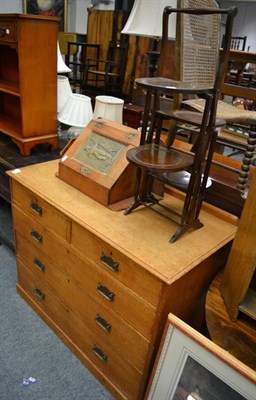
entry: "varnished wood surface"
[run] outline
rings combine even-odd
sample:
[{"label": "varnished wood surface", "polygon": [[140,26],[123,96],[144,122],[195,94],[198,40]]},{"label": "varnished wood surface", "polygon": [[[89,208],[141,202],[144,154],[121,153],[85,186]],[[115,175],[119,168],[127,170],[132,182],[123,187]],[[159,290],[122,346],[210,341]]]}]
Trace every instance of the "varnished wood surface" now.
[{"label": "varnished wood surface", "polygon": [[[229,60],[241,62],[248,63],[255,63],[256,57],[256,52],[252,52],[237,50],[232,50],[231,48],[229,55]],[[222,52],[222,49],[221,50]]]},{"label": "varnished wood surface", "polygon": [[[168,242],[170,235],[177,225],[148,209],[141,208],[129,216],[124,216],[122,211],[113,211],[93,200],[57,177],[58,160],[7,171],[11,179],[12,203],[18,265],[18,291],[26,300],[78,356],[82,361],[119,400],[141,400],[144,394],[168,314],[172,312],[197,329],[201,328],[204,320],[204,306],[207,289],[216,273],[226,263],[231,243],[236,231],[236,218],[210,206],[202,212],[203,228],[189,232],[172,245]],[[111,333],[99,334],[95,318],[95,313],[100,315],[112,325]],[[166,202],[178,209],[184,203],[176,197],[166,195]],[[95,343],[108,358],[108,362],[103,362],[92,351]],[[103,255],[118,263],[118,272],[114,270],[102,259]],[[37,271],[39,263],[35,259],[45,266],[44,271]],[[127,351],[134,341],[134,351]],[[107,298],[110,292],[114,302]],[[104,295],[100,293],[99,286],[104,290]]]},{"label": "varnished wood surface", "polygon": [[220,272],[213,281],[208,292],[206,300],[206,321],[210,336],[213,342],[229,352],[239,360],[256,371],[256,321],[253,321],[252,319],[240,314],[236,322],[232,322],[228,314],[222,297],[219,289],[222,277],[222,272]]},{"label": "varnished wood surface", "polygon": [[56,47],[59,17],[47,17],[18,14],[0,14],[0,25],[8,28],[9,32],[0,36],[0,89],[3,106],[0,116],[0,131],[10,136],[17,145],[22,155],[29,155],[33,146],[42,143],[50,143],[53,149],[58,148],[57,122],[57,47]]},{"label": "varnished wood surface", "polygon": [[[145,268],[169,284],[185,274],[195,266],[233,239],[236,231],[235,223],[236,219],[230,216],[230,222],[224,221],[213,214],[202,211],[201,219],[205,227],[187,233],[173,245],[169,244],[169,239],[176,229],[176,225],[162,217],[147,209],[142,208],[128,216],[124,216],[122,212],[114,212],[99,204],[62,181],[55,176],[58,169],[58,160],[49,162],[30,167],[23,168],[21,172],[12,171],[8,173],[12,178],[41,195],[44,200],[52,204],[61,211],[70,214],[75,221],[109,242],[114,242],[123,253],[129,255],[135,262],[142,263]],[[172,202],[175,209],[179,209],[182,205],[181,201],[173,197],[166,196],[166,203]]]},{"label": "varnished wood surface", "polygon": [[[36,15],[27,14],[11,13],[4,13],[4,17],[9,18],[15,18],[26,19],[30,19],[41,20],[42,18],[42,16]],[[44,16],[45,21],[46,20],[53,21],[55,20],[57,23],[60,19],[59,17],[55,17],[49,16],[50,17]]]},{"label": "varnished wood surface", "polygon": [[151,78],[139,78],[135,80],[136,84],[140,85],[144,88],[153,91],[162,90],[166,93],[171,94],[181,93],[190,94],[198,93],[196,94],[205,94],[205,91],[211,89],[209,86],[194,84],[174,80],[163,77],[153,77]]},{"label": "varnished wood surface", "polygon": [[[118,203],[122,203],[128,199],[133,195],[136,178],[136,170],[128,161],[126,157],[126,150],[139,144],[140,138],[139,131],[116,123],[107,119],[101,118],[100,121],[92,119],[79,136],[66,151],[59,164],[58,177],[72,186],[104,205],[118,208]],[[89,143],[92,148],[88,158],[82,151],[84,145]],[[109,157],[109,165],[104,167],[104,157]],[[113,150],[115,146],[122,146],[122,149],[117,154],[117,150]],[[99,138],[105,136],[106,144],[100,142]],[[99,147],[103,153],[97,154]],[[81,168],[84,168],[85,172],[81,175]],[[125,206],[120,206],[119,209],[125,208]],[[92,138],[92,131],[95,136]],[[114,153],[116,156],[111,159]]]},{"label": "varnished wood surface", "polygon": [[[234,321],[238,317],[240,304],[242,303],[247,293],[252,281],[256,268],[256,247],[255,243],[256,239],[256,172],[253,176],[247,200],[246,200],[238,228],[226,266],[223,274],[223,278],[220,290],[222,295],[230,317]],[[256,310],[254,304],[254,309],[248,310],[255,318]],[[255,288],[251,287],[254,293],[254,298],[256,295]]]}]

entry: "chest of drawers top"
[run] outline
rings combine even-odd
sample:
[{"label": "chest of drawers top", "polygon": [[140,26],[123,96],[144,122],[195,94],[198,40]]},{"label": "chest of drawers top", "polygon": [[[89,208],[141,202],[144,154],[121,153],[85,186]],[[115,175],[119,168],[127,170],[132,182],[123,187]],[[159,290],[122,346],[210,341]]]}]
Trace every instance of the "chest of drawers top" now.
[{"label": "chest of drawers top", "polygon": [[[228,247],[236,232],[235,221],[227,214],[225,220],[209,212],[202,211],[203,228],[190,232],[173,244],[168,243],[170,236],[177,229],[175,224],[150,210],[142,208],[125,217],[123,212],[109,209],[75,189],[56,176],[59,167],[57,160],[8,171],[11,185],[13,220],[15,232],[18,275],[18,291],[69,345],[71,349],[78,351],[82,361],[114,395],[118,399],[142,400],[149,376],[151,367],[167,315],[171,311],[183,316],[201,315],[198,304],[202,304],[207,282],[224,261]],[[171,201],[179,209],[183,202],[172,196],[166,196],[167,203]],[[196,319],[195,323],[201,324],[200,318]]]},{"label": "chest of drawers top", "polygon": [[[81,232],[105,242],[145,270],[165,283],[170,284],[185,274],[197,264],[210,256],[220,248],[233,239],[236,231],[236,225],[232,217],[228,215],[226,219],[220,218],[212,213],[202,210],[201,220],[204,224],[203,228],[189,232],[173,244],[169,243],[170,235],[176,230],[176,225],[150,210],[142,208],[128,216],[124,216],[122,211],[113,211],[96,202],[56,177],[56,173],[58,169],[58,160],[39,164],[8,172],[13,186],[13,191],[18,190],[19,186],[27,188],[33,194],[35,204],[41,207],[40,202],[47,206],[44,218],[45,224],[53,224],[56,228],[57,233],[69,242],[74,241],[77,248],[82,251],[85,239]],[[13,201],[20,201],[22,206],[26,207],[26,203],[30,202],[30,196],[18,200],[18,192]],[[166,196],[167,202],[172,201],[179,207],[182,202],[174,197]],[[31,210],[32,216],[35,210]]]},{"label": "chest of drawers top", "polygon": [[35,21],[55,22],[61,20],[57,17],[44,17],[36,15],[24,14],[0,14],[0,42],[7,43],[14,43],[20,41],[19,34],[19,29],[20,25],[25,26],[28,22]]}]

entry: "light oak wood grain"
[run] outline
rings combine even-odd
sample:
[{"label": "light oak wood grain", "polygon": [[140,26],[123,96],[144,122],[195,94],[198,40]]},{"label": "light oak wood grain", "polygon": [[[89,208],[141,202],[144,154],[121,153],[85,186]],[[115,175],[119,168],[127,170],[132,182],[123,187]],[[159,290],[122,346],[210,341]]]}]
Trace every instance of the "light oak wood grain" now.
[{"label": "light oak wood grain", "polygon": [[[189,232],[174,244],[169,243],[170,234],[176,229],[176,225],[147,209],[140,209],[128,216],[124,216],[122,211],[114,211],[100,204],[56,177],[58,161],[39,164],[8,172],[11,182],[13,218],[16,240],[18,263],[18,291],[117,399],[142,400],[167,317],[171,311],[195,327],[201,327],[204,319],[204,303],[208,287],[217,271],[225,265],[236,230],[236,220],[210,207],[202,211],[203,228]],[[94,320],[97,313],[112,326],[110,333],[98,325]],[[179,209],[183,202],[174,196],[166,195],[166,202]],[[108,301],[97,289],[99,283],[114,295],[114,299]],[[118,264],[118,271],[112,270],[102,260],[102,253]],[[107,361],[100,360],[92,350],[95,344],[99,347],[101,356],[107,355]],[[31,199],[43,209],[41,215],[31,210]],[[35,258],[46,266],[43,273],[35,267]],[[38,233],[42,240],[38,242],[31,235],[32,230]]]}]

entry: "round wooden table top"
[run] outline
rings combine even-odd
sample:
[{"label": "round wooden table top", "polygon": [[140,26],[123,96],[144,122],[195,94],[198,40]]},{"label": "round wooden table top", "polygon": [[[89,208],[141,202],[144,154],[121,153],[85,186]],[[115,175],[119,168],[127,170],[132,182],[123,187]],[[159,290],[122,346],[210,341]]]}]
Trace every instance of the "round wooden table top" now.
[{"label": "round wooden table top", "polygon": [[206,321],[208,330],[212,341],[227,351],[252,369],[256,370],[256,321],[240,312],[236,321],[232,322],[229,317],[222,297],[219,288],[221,282],[222,272],[220,272],[215,278],[212,283],[207,294],[206,303]]}]

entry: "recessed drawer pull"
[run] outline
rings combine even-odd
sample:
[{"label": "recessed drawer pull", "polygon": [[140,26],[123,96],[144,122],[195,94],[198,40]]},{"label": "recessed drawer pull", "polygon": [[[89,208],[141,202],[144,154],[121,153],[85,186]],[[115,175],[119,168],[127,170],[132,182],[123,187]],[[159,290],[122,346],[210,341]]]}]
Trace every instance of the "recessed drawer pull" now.
[{"label": "recessed drawer pull", "polygon": [[111,331],[111,324],[110,324],[98,314],[97,314],[95,319],[99,326],[106,331],[109,332]]},{"label": "recessed drawer pull", "polygon": [[33,239],[40,243],[42,243],[43,239],[42,235],[40,234],[36,231],[32,230],[31,233],[31,237],[32,235]]},{"label": "recessed drawer pull", "polygon": [[36,213],[36,214],[41,216],[42,214],[42,207],[41,207],[36,203],[32,201],[30,205],[31,210]]},{"label": "recessed drawer pull", "polygon": [[94,344],[92,349],[95,354],[103,361],[106,362],[108,357],[101,349]]},{"label": "recessed drawer pull", "polygon": [[8,28],[4,27],[3,27],[1,28],[0,29],[0,37],[4,37],[5,35],[9,35],[10,31]]},{"label": "recessed drawer pull", "polygon": [[45,298],[45,294],[43,292],[42,293],[40,289],[36,288],[34,290],[35,295],[41,300],[44,300]]},{"label": "recessed drawer pull", "polygon": [[107,256],[103,251],[100,258],[100,261],[109,268],[115,272],[118,272],[119,263],[115,261],[109,256]]},{"label": "recessed drawer pull", "polygon": [[33,264],[41,271],[44,272],[45,268],[45,265],[42,263],[36,258],[33,260]]},{"label": "recessed drawer pull", "polygon": [[112,292],[106,287],[104,287],[100,282],[97,287],[97,289],[101,295],[102,294],[107,300],[111,301],[115,300],[114,299],[115,294]]}]

